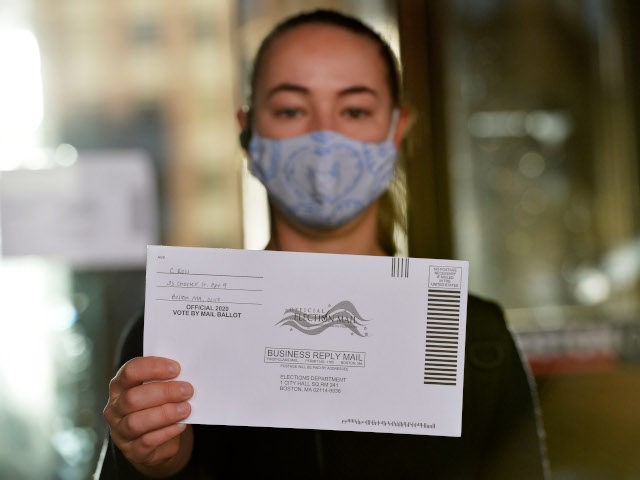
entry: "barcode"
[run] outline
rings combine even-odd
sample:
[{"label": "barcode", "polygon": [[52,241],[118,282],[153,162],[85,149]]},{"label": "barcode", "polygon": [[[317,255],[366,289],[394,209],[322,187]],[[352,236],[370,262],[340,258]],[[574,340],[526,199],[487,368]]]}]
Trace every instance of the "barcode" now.
[{"label": "barcode", "polygon": [[457,382],[457,360],[459,336],[460,301],[460,292],[456,291],[437,289],[429,289],[428,292],[424,380],[424,384],[456,386]]},{"label": "barcode", "polygon": [[391,276],[394,278],[408,278],[409,274],[409,258],[391,257]]}]

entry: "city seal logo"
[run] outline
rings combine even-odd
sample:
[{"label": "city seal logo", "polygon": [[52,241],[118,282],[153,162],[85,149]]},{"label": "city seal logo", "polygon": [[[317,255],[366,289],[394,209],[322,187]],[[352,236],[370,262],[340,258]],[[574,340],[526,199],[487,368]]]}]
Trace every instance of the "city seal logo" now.
[{"label": "city seal logo", "polygon": [[332,307],[325,312],[319,309],[287,308],[284,313],[284,318],[277,322],[276,326],[288,326],[308,335],[318,335],[328,328],[333,327],[345,328],[351,331],[351,333],[362,337],[368,336],[366,323],[370,321],[363,318],[351,302],[345,300]]}]

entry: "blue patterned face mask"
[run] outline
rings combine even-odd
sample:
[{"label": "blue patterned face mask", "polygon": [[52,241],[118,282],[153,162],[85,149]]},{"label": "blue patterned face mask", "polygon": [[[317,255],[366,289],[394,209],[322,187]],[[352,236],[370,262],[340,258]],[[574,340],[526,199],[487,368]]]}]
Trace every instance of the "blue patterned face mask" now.
[{"label": "blue patterned face mask", "polygon": [[333,228],[346,224],[379,197],[387,187],[394,174],[397,152],[392,139],[397,120],[397,112],[393,113],[389,137],[383,142],[375,143],[356,140],[332,131],[318,131],[299,136],[282,139],[263,138],[254,133],[249,146],[250,170],[265,186],[270,197],[281,211],[299,223],[317,228]]}]

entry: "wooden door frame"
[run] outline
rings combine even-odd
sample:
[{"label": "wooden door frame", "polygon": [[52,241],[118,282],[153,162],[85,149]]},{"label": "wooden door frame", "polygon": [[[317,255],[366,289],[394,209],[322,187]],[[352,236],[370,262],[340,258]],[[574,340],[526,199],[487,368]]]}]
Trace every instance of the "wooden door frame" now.
[{"label": "wooden door frame", "polygon": [[396,0],[399,33],[401,62],[403,66],[404,100],[414,111],[414,121],[405,141],[404,152],[406,159],[408,207],[408,234],[409,254],[414,257],[449,258],[453,257],[453,239],[447,149],[443,62],[442,9],[438,2],[407,0]]}]

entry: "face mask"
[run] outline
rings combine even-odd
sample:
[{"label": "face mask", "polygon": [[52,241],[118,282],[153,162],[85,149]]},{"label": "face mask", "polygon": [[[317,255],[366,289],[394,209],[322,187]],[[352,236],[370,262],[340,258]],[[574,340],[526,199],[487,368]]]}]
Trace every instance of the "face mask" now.
[{"label": "face mask", "polygon": [[273,202],[287,215],[301,224],[321,228],[334,228],[345,224],[354,218],[383,193],[393,176],[397,154],[392,138],[397,120],[397,112],[394,112],[388,137],[384,142],[378,143],[359,141],[332,131],[320,131],[284,139],[270,139],[254,134],[249,145],[250,170],[263,184]]}]

